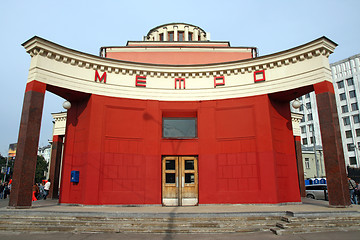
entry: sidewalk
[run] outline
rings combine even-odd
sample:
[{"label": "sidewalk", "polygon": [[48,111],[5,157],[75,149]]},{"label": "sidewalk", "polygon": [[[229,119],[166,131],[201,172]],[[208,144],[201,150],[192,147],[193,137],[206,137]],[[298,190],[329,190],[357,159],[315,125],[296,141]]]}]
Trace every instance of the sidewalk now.
[{"label": "sidewalk", "polygon": [[[279,204],[267,205],[257,204],[235,205],[203,205],[191,207],[173,207],[151,206],[89,206],[67,205],[59,205],[57,200],[50,199],[33,202],[32,208],[28,209],[12,209],[7,207],[9,201],[0,199],[0,214],[23,214],[31,216],[63,215],[70,216],[135,216],[148,217],[167,215],[174,217],[182,217],[187,215],[212,217],[213,216],[236,216],[247,215],[245,216],[271,215],[282,216],[288,213],[298,216],[328,216],[340,214],[343,215],[360,215],[360,205],[353,206],[346,208],[333,208],[328,206],[328,202],[303,198],[301,204]],[[69,233],[65,232],[47,233],[20,233],[0,232],[0,239],[15,239],[20,240],[37,239],[41,240],[54,239],[86,240],[101,239],[146,239],[153,240],[157,239],[168,240],[182,240],[196,237],[197,240],[230,240],[234,239],[259,240],[275,239],[280,240],[290,239],[299,240],[311,240],[315,239],[320,240],[324,239],[341,240],[358,240],[360,235],[360,228],[359,231],[352,231],[311,233],[291,235],[283,235],[279,236],[270,232],[248,233],[160,233]]]},{"label": "sidewalk", "polygon": [[86,206],[62,204],[58,204],[58,200],[50,200],[52,199],[34,201],[31,209],[14,209],[8,208],[8,200],[0,199],[0,212],[23,212],[43,214],[48,213],[65,213],[73,214],[78,213],[110,215],[129,214],[173,214],[246,214],[253,215],[264,214],[282,214],[289,212],[299,215],[300,214],[319,214],[323,215],[330,214],[360,214],[360,205],[355,205],[345,208],[334,208],[329,206],[327,201],[316,200],[303,198],[302,203],[288,204],[242,204],[204,205],[185,207],[165,207],[157,205],[155,206],[150,205],[142,206],[110,206],[106,205],[96,206]]}]

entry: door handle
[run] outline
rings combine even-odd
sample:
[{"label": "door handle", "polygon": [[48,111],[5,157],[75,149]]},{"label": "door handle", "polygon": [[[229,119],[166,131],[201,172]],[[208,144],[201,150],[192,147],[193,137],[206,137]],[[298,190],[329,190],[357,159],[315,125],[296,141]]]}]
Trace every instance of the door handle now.
[{"label": "door handle", "polygon": [[184,177],[184,176],[182,176],[182,188],[184,188],[184,182],[185,184]]}]

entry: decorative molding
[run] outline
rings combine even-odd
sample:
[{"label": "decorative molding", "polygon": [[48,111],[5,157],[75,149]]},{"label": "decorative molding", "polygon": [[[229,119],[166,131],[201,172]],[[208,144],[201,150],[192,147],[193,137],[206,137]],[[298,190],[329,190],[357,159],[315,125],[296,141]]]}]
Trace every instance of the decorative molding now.
[{"label": "decorative molding", "polygon": [[[257,58],[244,60],[235,62],[201,65],[194,65],[176,66],[157,64],[150,64],[134,63],[97,57],[75,51],[58,45],[37,37],[35,37],[30,40],[24,46],[32,58],[37,55],[46,56],[50,59],[54,59],[57,61],[62,61],[67,64],[76,65],[77,62],[79,67],[85,65],[86,69],[90,67],[95,70],[102,69],[116,69],[114,65],[127,65],[120,68],[124,75],[124,69],[130,76],[140,68],[147,69],[157,75],[165,76],[165,72],[171,76],[177,76],[184,73],[185,68],[193,77],[193,73],[201,77],[200,75],[199,68],[206,68],[217,69],[211,72],[231,72],[238,73],[237,66],[245,65],[239,69],[242,74],[246,73],[243,68],[249,73],[255,70],[278,67],[282,67],[282,65],[296,64],[298,59],[302,61],[323,55],[327,57],[332,53],[335,47],[328,43],[327,38],[321,38],[317,40],[319,42],[317,48],[315,44],[312,44],[307,48],[303,45],[305,52],[295,51],[295,57],[291,49],[282,53],[274,54]],[[264,64],[258,64],[263,60],[268,61]],[[150,70],[154,67],[160,69],[156,71]],[[165,69],[170,69],[174,71],[165,71]],[[190,72],[189,69],[193,69],[195,72]],[[208,76],[207,71],[204,75]],[[114,72],[118,74],[119,70]]]},{"label": "decorative molding", "polygon": [[[34,60],[29,76],[29,81],[35,80],[61,87],[82,91],[84,84],[88,85],[88,79],[95,73],[89,71],[97,70],[108,73],[109,81],[107,85],[108,89],[100,89],[98,85],[91,85],[86,92],[114,96],[118,93],[122,96],[131,98],[132,94],[130,87],[136,88],[134,83],[130,84],[122,79],[135,79],[134,74],[148,76],[148,86],[139,90],[147,91],[142,93],[134,93],[135,98],[147,99],[146,94],[153,94],[149,99],[154,99],[157,93],[149,91],[171,89],[166,81],[158,81],[178,77],[192,78],[187,83],[187,90],[182,92],[183,96],[177,96],[177,99],[192,99],[199,95],[199,99],[217,98],[227,98],[226,91],[233,97],[240,96],[237,92],[241,88],[249,95],[269,93],[281,88],[282,91],[296,87],[307,86],[325,80],[331,80],[330,68],[324,58],[329,56],[334,51],[336,44],[324,37],[292,49],[270,55],[249,59],[230,62],[212,64],[182,65],[151,64],[122,61],[95,56],[69,49],[38,37],[34,37],[23,44],[26,50]],[[267,70],[266,84],[257,84],[257,88],[262,85],[261,90],[252,90],[253,77],[254,71]],[[227,81],[226,86],[218,89],[216,94],[205,92],[214,89],[211,78],[226,75]],[[117,82],[111,82],[111,78],[117,78]],[[37,58],[44,58],[44,61],[37,61]],[[284,71],[278,71],[277,68],[284,68]],[[289,67],[295,64],[300,67]],[[303,61],[311,61],[310,65]],[[271,83],[276,80],[276,86]],[[198,92],[205,89],[204,93]]]}]

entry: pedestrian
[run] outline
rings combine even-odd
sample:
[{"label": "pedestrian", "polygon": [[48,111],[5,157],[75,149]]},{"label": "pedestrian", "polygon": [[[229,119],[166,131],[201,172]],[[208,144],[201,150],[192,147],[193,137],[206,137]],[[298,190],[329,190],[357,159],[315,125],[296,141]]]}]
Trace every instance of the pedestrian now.
[{"label": "pedestrian", "polygon": [[8,186],[8,182],[5,182],[4,189],[4,196],[3,196],[5,200],[10,193],[10,190]]},{"label": "pedestrian", "polygon": [[0,186],[0,199],[3,199],[5,186],[4,187],[4,183],[1,183]]},{"label": "pedestrian", "polygon": [[356,189],[355,194],[357,198],[358,204],[360,204],[360,183],[357,183],[357,191]]},{"label": "pedestrian", "polygon": [[39,188],[36,183],[33,185],[33,192],[32,201],[37,201],[37,197],[39,192]]},{"label": "pedestrian", "polygon": [[50,187],[51,184],[50,179],[48,179],[44,186],[44,190],[45,194],[44,197],[44,199],[45,201],[49,193]]},{"label": "pedestrian", "polygon": [[37,197],[38,200],[43,199],[45,195],[44,187],[44,183],[39,183],[38,185],[39,189],[39,193]]},{"label": "pedestrian", "polygon": [[356,190],[357,190],[357,186],[354,180],[353,180],[349,177],[348,176],[349,189],[351,204],[355,204],[357,205],[358,203],[357,198],[355,194]]}]

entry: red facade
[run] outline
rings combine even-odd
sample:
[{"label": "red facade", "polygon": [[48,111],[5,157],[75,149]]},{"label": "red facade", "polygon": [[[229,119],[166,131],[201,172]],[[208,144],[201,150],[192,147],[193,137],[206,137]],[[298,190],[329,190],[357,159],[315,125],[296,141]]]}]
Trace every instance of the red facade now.
[{"label": "red facade", "polygon": [[[45,89],[67,100],[68,111],[65,137],[54,138],[50,177],[52,182],[51,195],[56,198],[61,159],[62,141],[64,138],[59,203],[95,205],[116,205],[161,204],[168,206],[180,206],[202,204],[231,204],[301,202],[289,101],[315,90],[319,112],[329,193],[329,204],[335,206],[349,206],[350,202],[333,88],[327,74],[330,70],[326,59],[336,46],[334,42],[324,37],[287,51],[249,60],[256,56],[256,49],[249,47],[231,48],[229,44],[209,41],[209,35],[195,25],[172,23],[151,29],[143,42],[132,42],[125,47],[105,47],[100,50],[100,58],[66,48],[35,36],[23,44],[32,59],[24,101],[12,187],[9,205],[18,208],[31,207],[33,177],[35,173],[36,155]],[[179,119],[188,118],[192,124],[191,133],[183,138],[163,132],[167,122],[173,121],[174,130],[179,131]],[[163,36],[176,36],[176,31],[183,41],[167,41]],[[156,84],[147,84],[146,76],[156,80]],[[208,85],[202,86],[203,81],[197,81],[204,76]],[[231,83],[235,77],[240,80],[237,84]],[[118,83],[123,76],[126,83]],[[231,75],[229,86],[226,77]],[[133,86],[129,81],[133,76]],[[120,61],[103,58],[116,58]]]},{"label": "red facade", "polygon": [[[272,99],[267,95],[223,100],[183,102],[126,99],[93,95],[88,99],[71,103],[72,107],[68,112],[66,137],[63,162],[60,203],[75,203],[92,205],[103,204],[162,204],[161,179],[161,162],[162,156],[176,155],[183,156],[187,155],[198,156],[199,186],[199,204],[238,203],[266,203],[299,202],[300,197],[289,105],[288,101],[283,102]],[[162,139],[162,117],[178,117],[197,116],[197,137],[193,139]],[[70,173],[75,170],[80,172],[80,183],[70,183]]]}]

